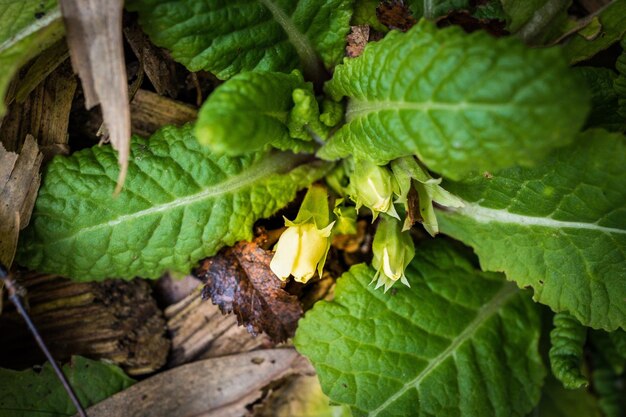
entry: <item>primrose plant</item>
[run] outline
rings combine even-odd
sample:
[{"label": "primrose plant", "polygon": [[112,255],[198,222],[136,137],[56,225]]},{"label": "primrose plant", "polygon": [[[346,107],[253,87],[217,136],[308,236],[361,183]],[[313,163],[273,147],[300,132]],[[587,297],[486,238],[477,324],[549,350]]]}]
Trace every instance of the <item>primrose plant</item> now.
[{"label": "primrose plant", "polygon": [[[596,107],[616,105],[624,75],[606,74],[599,68],[570,68],[570,63],[591,56],[596,44],[588,39],[573,41],[571,47],[530,48],[515,35],[495,37],[483,31],[467,33],[459,27],[438,28],[431,20],[460,2],[409,2],[418,22],[405,33],[393,30],[366,46],[359,57],[343,58],[352,18],[358,23],[374,21],[377,2],[338,0],[244,0],[235,2],[183,0],[128,0],[127,5],[151,40],[192,71],[207,70],[224,81],[207,97],[194,124],[164,127],[148,139],[133,137],[127,181],[118,198],[112,198],[118,168],[113,150],[99,146],[54,159],[48,166],[29,227],[22,233],[17,258],[25,267],[86,280],[161,276],[164,271],[188,272],[198,261],[240,241],[252,239],[252,224],[277,213],[308,187],[296,218],[287,220],[270,265],[277,277],[305,283],[321,275],[333,236],[356,233],[357,214],[376,222],[371,264],[354,265],[338,279],[332,301],[319,301],[300,322],[293,343],[314,364],[324,391],[333,402],[349,406],[355,416],[510,416],[543,415],[544,402],[573,397],[564,388],[582,388],[600,372],[617,380],[624,369],[626,332],[626,148],[624,120],[607,125]],[[585,337],[567,337],[573,333],[609,343],[613,361],[584,359]],[[542,356],[542,324],[555,313],[550,361],[552,377]],[[521,25],[521,11],[492,0],[513,34]],[[601,391],[582,390],[574,401],[594,401]],[[598,94],[595,80],[607,80]],[[605,348],[595,348],[591,355],[602,355]]]}]

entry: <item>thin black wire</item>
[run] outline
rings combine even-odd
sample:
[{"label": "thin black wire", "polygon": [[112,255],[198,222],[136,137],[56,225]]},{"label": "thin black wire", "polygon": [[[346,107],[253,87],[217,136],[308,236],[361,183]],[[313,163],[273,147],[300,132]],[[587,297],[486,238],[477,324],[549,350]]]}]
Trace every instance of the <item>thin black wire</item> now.
[{"label": "thin black wire", "polygon": [[9,294],[9,298],[13,303],[26,322],[28,328],[34,337],[37,343],[51,365],[53,369],[69,396],[81,417],[88,417],[86,413],[68,380],[52,356],[26,310],[22,302],[21,297],[18,293],[15,283],[11,278],[7,269],[1,262],[0,264],[0,279],[4,282]]}]

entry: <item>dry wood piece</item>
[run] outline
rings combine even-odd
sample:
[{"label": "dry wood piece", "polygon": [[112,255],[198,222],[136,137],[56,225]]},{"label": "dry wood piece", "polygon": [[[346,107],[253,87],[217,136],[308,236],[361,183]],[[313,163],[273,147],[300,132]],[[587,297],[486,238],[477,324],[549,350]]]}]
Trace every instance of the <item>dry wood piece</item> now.
[{"label": "dry wood piece", "polygon": [[201,358],[208,358],[217,357],[274,346],[265,334],[255,337],[248,333],[245,328],[238,325],[234,314],[224,315],[216,305],[201,300],[201,285],[195,291],[178,303],[170,306],[164,311],[167,321],[167,326],[172,344],[171,353],[168,366],[173,367]]},{"label": "dry wood piece", "polygon": [[146,90],[139,89],[134,96],[131,106],[132,133],[145,137],[147,137],[163,126],[168,125],[182,125],[197,118],[197,110],[192,106],[167,98]]},{"label": "dry wood piece", "polygon": [[220,417],[238,417],[245,414],[247,406],[261,398],[265,387],[277,380],[296,374],[310,374],[312,371],[309,363],[293,349],[272,349],[252,352],[199,361],[164,372],[136,384],[87,410],[89,417],[131,416],[138,417],[199,417],[203,416]]},{"label": "dry wood piece", "polygon": [[[152,372],[164,365],[169,351],[169,341],[165,336],[165,321],[152,296],[149,285],[143,280],[124,281],[112,280],[101,282],[76,282],[54,275],[30,275],[17,279],[26,289],[31,316],[55,358],[60,361],[68,361],[71,355],[76,354],[96,359],[106,359],[118,364],[130,375],[138,375]],[[19,369],[42,363],[44,360],[18,314],[8,304],[0,318],[0,332],[2,339],[0,346],[0,366]]]},{"label": "dry wood piece", "polygon": [[28,136],[19,155],[12,152],[7,152],[0,142],[0,260],[4,265],[11,266],[15,253],[19,231],[28,225],[40,182],[39,168],[42,160],[42,155],[39,151],[37,144],[32,136]]},{"label": "dry wood piece", "polygon": [[120,168],[116,193],[121,189],[127,172],[130,142],[130,113],[124,56],[122,26],[123,0],[59,0],[65,24],[72,65],[81,78],[87,109],[91,108],[99,103],[102,109],[103,117],[110,135],[109,139],[114,149],[118,150],[118,160]]},{"label": "dry wood piece", "polygon": [[71,69],[70,63],[67,61],[54,71],[27,96],[23,102],[16,101],[9,108],[0,128],[0,136],[4,142],[7,149],[15,151],[21,147],[22,140],[27,134],[31,134],[35,137],[46,160],[57,154],[69,154],[68,141],[68,133],[69,117],[73,99],[77,86],[77,80]]},{"label": "dry wood piece", "polygon": [[23,76],[15,94],[15,99],[19,102],[24,101],[29,94],[57,68],[69,58],[69,51],[65,39],[62,39],[46,50],[34,60],[33,64],[29,67],[27,73]]}]

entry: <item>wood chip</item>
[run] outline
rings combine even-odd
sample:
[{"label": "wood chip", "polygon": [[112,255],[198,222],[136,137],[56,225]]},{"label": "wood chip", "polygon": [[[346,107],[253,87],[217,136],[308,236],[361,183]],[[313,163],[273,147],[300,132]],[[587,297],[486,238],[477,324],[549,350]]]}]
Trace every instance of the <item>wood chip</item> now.
[{"label": "wood chip", "polygon": [[197,110],[191,106],[157,94],[149,91],[140,89],[136,93],[130,105],[132,119],[132,133],[144,137],[148,137],[160,128],[166,125],[182,125],[188,122],[196,120],[197,116]]},{"label": "wood chip", "polygon": [[273,344],[266,335],[252,336],[245,328],[238,325],[237,320],[234,314],[224,315],[216,305],[201,300],[201,285],[195,291],[181,301],[166,308],[164,313],[167,321],[167,328],[172,344],[168,366],[173,367],[199,359],[218,357],[265,348],[272,347]]},{"label": "wood chip", "polygon": [[238,417],[246,414],[247,406],[261,398],[265,387],[277,380],[296,374],[311,374],[312,370],[309,363],[293,349],[273,349],[240,354],[200,361],[178,367],[144,380],[88,409],[87,412],[90,417],[128,416],[141,417],[199,417],[203,416],[220,417]]},{"label": "wood chip", "polygon": [[68,133],[69,119],[72,103],[77,86],[77,78],[72,72],[70,63],[67,61],[54,71],[28,95],[22,103],[14,102],[9,108],[0,128],[0,135],[7,150],[16,151],[22,146],[22,139],[28,134],[33,135],[37,140],[45,161],[58,154],[69,154],[68,139]]},{"label": "wood chip", "polygon": [[42,156],[36,142],[32,136],[28,136],[19,155],[5,150],[4,146],[0,142],[0,261],[10,268],[14,257],[18,239],[19,231],[28,225],[40,183],[39,169],[42,161]]},{"label": "wood chip", "polygon": [[119,193],[124,182],[127,173],[131,132],[129,104],[123,45],[122,26],[123,0],[59,0],[64,20],[72,65],[81,78],[87,109],[100,104],[109,135],[109,139],[114,149],[118,150],[118,160],[120,168],[115,194]]},{"label": "wood chip", "polygon": [[[110,280],[99,282],[76,282],[56,275],[29,274],[18,277],[18,282],[27,290],[26,294],[32,319],[39,330],[56,360],[65,361],[75,354],[97,359],[104,359],[119,365],[130,375],[140,375],[156,371],[166,363],[170,345],[165,333],[165,320],[153,297],[148,282],[138,279],[130,281]],[[21,316],[8,304],[6,310],[0,318],[0,332],[2,339],[0,346],[0,366],[15,369],[20,369],[43,363],[45,359],[32,339]]]}]

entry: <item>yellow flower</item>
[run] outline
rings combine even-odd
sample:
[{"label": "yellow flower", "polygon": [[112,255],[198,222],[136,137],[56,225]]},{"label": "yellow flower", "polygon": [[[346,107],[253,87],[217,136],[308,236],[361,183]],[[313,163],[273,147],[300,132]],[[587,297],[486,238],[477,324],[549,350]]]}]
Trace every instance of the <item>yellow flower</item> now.
[{"label": "yellow flower", "polygon": [[334,222],[322,229],[318,229],[313,223],[306,223],[297,225],[288,221],[285,221],[289,226],[281,236],[275,248],[276,252],[270,264],[270,268],[281,280],[285,280],[292,274],[295,280],[299,282],[305,283],[313,277],[316,271],[321,275],[326,256],[330,246],[330,235]]},{"label": "yellow flower", "polygon": [[[316,271],[321,277],[323,268],[330,245],[330,235],[335,222],[329,223],[328,195],[325,188],[314,184],[309,189],[303,200],[296,219],[292,222],[285,218],[285,224],[287,228],[283,233],[275,247],[275,253],[270,264],[270,268],[283,282],[292,274],[296,281],[305,283],[313,277]],[[321,230],[317,226],[322,226]]]}]

